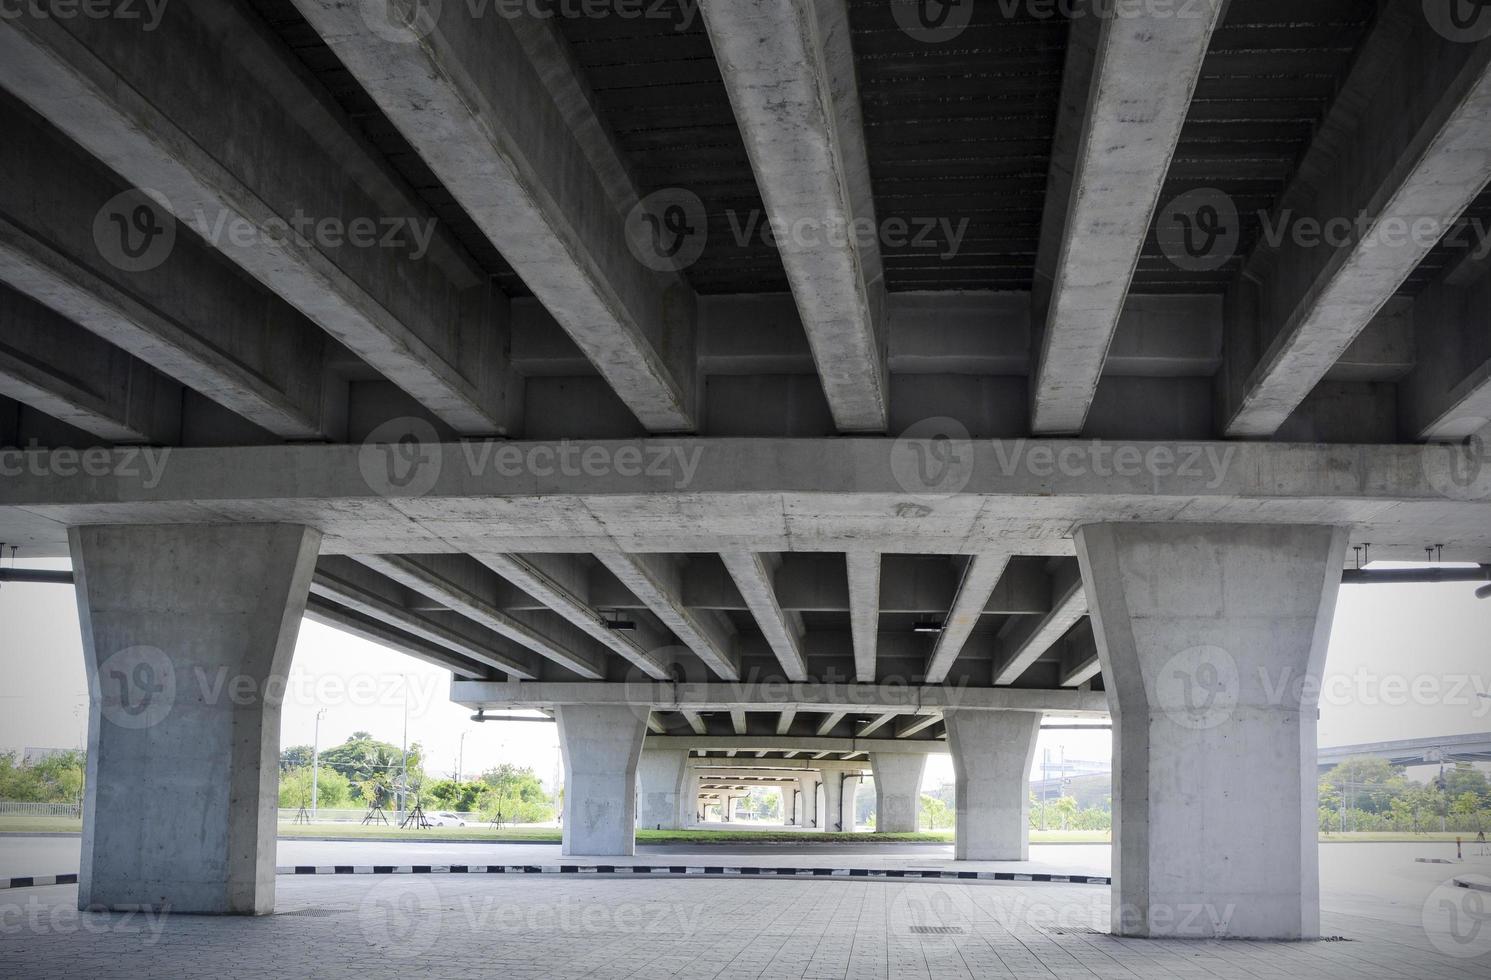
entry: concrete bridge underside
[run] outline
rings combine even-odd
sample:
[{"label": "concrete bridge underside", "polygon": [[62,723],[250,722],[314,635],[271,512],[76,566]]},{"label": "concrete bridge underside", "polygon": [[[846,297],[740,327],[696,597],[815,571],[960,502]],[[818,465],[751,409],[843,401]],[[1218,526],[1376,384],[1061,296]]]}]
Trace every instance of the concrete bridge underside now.
[{"label": "concrete bridge underside", "polygon": [[[1413,0],[1300,8],[1247,0],[1101,17],[1105,3],[1048,17],[981,2],[951,45],[903,24],[904,6],[871,0],[702,0],[640,18],[495,15],[497,5],[423,4],[409,20],[343,0],[200,0],[164,7],[148,31],[123,19],[25,15],[0,28],[0,540],[29,557],[71,556],[90,670],[125,684],[93,687],[81,902],[248,914],[272,911],[277,703],[170,698],[165,681],[224,669],[260,692],[284,675],[305,615],[449,668],[461,704],[551,711],[560,729],[567,789],[566,853],[630,854],[634,828],[686,819],[704,746],[802,763],[793,819],[840,825],[845,784],[874,773],[880,829],[913,826],[924,749],[949,750],[958,776],[957,857],[990,860],[1026,854],[1024,777],[1042,719],[1112,718],[1115,742],[1115,932],[1168,935],[1176,906],[1234,904],[1233,933],[1274,939],[1318,936],[1313,704],[1278,697],[1277,676],[1318,677],[1342,570],[1366,557],[1491,563],[1491,340],[1484,230],[1491,208],[1491,41],[1449,35]],[[1216,231],[1201,251],[1176,251],[1177,232],[1203,219]],[[1366,235],[1299,234],[1346,217]],[[183,777],[163,791],[151,771],[169,763]]]}]

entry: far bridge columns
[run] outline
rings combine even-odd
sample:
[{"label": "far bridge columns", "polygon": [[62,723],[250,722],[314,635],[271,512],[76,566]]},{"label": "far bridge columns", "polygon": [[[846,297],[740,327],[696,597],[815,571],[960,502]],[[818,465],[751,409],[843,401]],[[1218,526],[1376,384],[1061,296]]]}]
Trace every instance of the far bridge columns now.
[{"label": "far bridge columns", "polygon": [[637,772],[647,728],[648,711],[628,707],[561,704],[554,709],[565,773],[565,816],[562,832],[562,855],[567,856],[632,856],[635,852],[635,831],[637,808]]},{"label": "far bridge columns", "polygon": [[922,753],[873,753],[870,758],[874,777],[876,796],[876,833],[915,833],[919,828],[919,818],[921,787],[927,756]]},{"label": "far bridge columns", "polygon": [[697,784],[691,780],[688,766],[689,754],[688,750],[643,748],[638,769],[638,826],[645,829],[676,830],[693,820],[697,798],[687,799],[686,788],[694,788]]},{"label": "far bridge columns", "polygon": [[1043,715],[1037,711],[949,709],[944,714],[955,777],[955,859],[971,861],[1029,861],[1029,776]]},{"label": "far bridge columns", "polygon": [[1344,529],[1310,526],[1127,524],[1084,526],[1076,538],[1114,724],[1113,933],[1128,936],[1225,936],[1285,940],[1319,937],[1316,759],[1317,692],[1348,543]]},{"label": "far bridge columns", "polygon": [[266,915],[274,909],[281,700],[319,548],[320,534],[304,527],[284,525],[182,526],[76,527],[69,534],[84,649],[90,682],[89,742],[78,907],[151,907],[183,913]]}]

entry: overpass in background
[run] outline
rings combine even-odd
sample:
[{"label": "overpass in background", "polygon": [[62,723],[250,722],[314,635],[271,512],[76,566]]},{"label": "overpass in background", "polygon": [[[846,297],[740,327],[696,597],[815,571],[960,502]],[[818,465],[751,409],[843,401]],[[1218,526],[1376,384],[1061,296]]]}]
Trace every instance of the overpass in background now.
[{"label": "overpass in background", "polygon": [[1334,768],[1349,758],[1368,757],[1383,759],[1400,766],[1428,765],[1461,761],[1491,762],[1491,732],[1449,736],[1386,741],[1344,746],[1321,748],[1318,754],[1318,769],[1323,772]]}]

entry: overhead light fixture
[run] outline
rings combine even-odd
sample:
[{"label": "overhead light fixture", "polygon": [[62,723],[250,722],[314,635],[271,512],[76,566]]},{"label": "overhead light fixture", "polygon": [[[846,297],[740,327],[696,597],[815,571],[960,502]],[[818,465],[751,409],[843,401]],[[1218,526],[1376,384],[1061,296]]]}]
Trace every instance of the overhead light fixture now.
[{"label": "overhead light fixture", "polygon": [[611,630],[619,632],[635,632],[637,628],[636,620],[632,620],[617,618],[620,614],[613,612],[602,612],[602,618],[606,627]]},{"label": "overhead light fixture", "polygon": [[944,628],[943,624],[935,622],[919,622],[913,625],[912,629],[914,633],[929,634],[938,633],[942,632]]}]

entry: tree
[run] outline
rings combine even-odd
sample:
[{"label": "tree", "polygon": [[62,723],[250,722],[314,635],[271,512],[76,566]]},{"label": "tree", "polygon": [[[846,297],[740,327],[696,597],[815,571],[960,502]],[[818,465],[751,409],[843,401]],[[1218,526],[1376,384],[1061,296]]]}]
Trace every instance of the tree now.
[{"label": "tree", "polygon": [[[344,775],[352,786],[351,800],[362,805],[376,798],[379,787],[391,793],[402,771],[403,754],[399,746],[373,739],[367,732],[356,732],[344,743],[321,752],[320,762],[323,772],[329,767]],[[408,780],[410,792],[418,793],[424,781],[422,750],[418,742],[410,746],[408,754]]]},{"label": "tree", "polygon": [[86,768],[86,755],[78,751],[67,751],[51,755],[30,766],[22,766],[15,753],[0,754],[0,799],[16,802],[32,802],[77,804],[82,798]]},{"label": "tree", "polygon": [[511,764],[502,764],[482,774],[481,781],[487,788],[481,798],[479,810],[485,820],[512,823],[538,823],[553,820],[556,802],[543,790],[542,784],[532,769],[518,767]]},{"label": "tree", "polygon": [[314,801],[318,808],[333,809],[347,807],[350,802],[351,787],[347,778],[337,771],[323,766],[315,776],[313,793],[313,771],[311,767],[306,766],[282,770],[279,785],[279,804],[280,808],[297,809],[302,806],[309,808]]},{"label": "tree", "polygon": [[924,793],[920,797],[920,825],[923,830],[935,830],[944,829],[954,826],[955,816],[945,801]]}]

